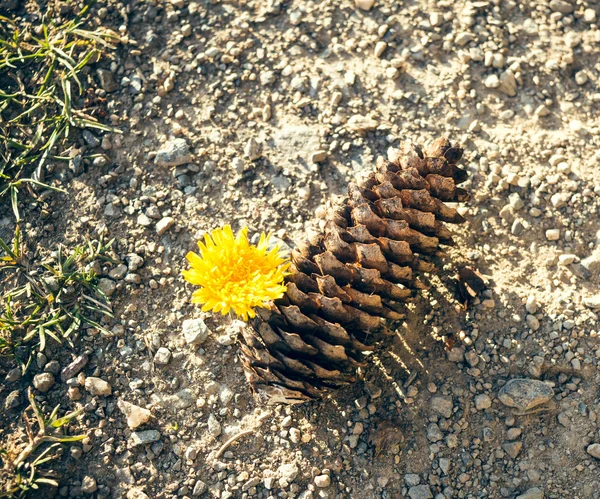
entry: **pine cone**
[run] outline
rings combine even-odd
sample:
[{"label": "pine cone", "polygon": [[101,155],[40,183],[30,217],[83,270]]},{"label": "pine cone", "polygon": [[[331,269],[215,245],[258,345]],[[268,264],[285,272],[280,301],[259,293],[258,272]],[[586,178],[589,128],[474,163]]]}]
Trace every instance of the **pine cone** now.
[{"label": "pine cone", "polygon": [[241,356],[247,377],[254,392],[266,401],[273,403],[301,403],[356,380],[356,368],[366,365],[364,352],[371,352],[380,339],[393,334],[393,323],[403,318],[403,305],[416,291],[425,287],[416,274],[434,272],[437,257],[444,255],[439,245],[453,245],[453,238],[444,223],[463,223],[463,216],[444,203],[468,200],[468,193],[455,186],[467,178],[466,172],[456,166],[464,150],[452,146],[447,139],[438,139],[424,152],[416,145],[405,143],[401,148],[388,150],[389,161],[378,157],[375,172],[361,185],[350,183],[344,205],[334,212],[325,225],[323,234],[312,234],[292,252],[290,274],[286,279],[287,292],[268,309],[260,308],[241,338]]}]

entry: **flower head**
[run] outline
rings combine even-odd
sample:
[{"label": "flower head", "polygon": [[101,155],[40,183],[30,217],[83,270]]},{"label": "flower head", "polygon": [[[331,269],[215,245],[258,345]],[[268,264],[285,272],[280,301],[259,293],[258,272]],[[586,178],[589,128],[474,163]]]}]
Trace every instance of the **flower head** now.
[{"label": "flower head", "polygon": [[279,252],[279,246],[268,251],[269,237],[263,233],[258,244],[254,246],[248,242],[248,227],[241,229],[235,238],[230,225],[219,228],[204,236],[204,242],[198,241],[200,255],[190,251],[186,257],[192,267],[182,272],[185,280],[201,288],[193,293],[192,302],[202,304],[202,310],[220,312],[225,316],[231,309],[244,320],[255,316],[254,308],[263,306],[270,301],[282,297],[287,288],[283,283],[289,265]]}]

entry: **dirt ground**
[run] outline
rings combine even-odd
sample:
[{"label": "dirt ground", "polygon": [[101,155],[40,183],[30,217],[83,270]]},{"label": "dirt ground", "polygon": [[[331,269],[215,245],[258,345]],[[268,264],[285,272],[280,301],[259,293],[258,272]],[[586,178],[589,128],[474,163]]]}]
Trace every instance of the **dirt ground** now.
[{"label": "dirt ground", "polygon": [[[47,407],[86,408],[78,426],[89,436],[82,444],[66,447],[60,467],[59,497],[372,498],[600,498],[600,451],[593,450],[600,437],[600,5],[586,0],[481,1],[293,0],[173,1],[96,2],[90,23],[111,27],[122,36],[118,49],[89,67],[110,122],[123,134],[95,133],[99,143],[78,139],[82,149],[108,158],[104,165],[85,161],[83,172],[57,171],[70,195],[55,194],[44,203],[51,217],[39,218],[40,205],[31,201],[26,205],[30,245],[50,248],[104,235],[116,239],[115,252],[128,270],[110,273],[117,265],[101,268],[112,294],[115,318],[106,323],[110,336],[82,328],[71,348],[46,347],[46,361],[57,360],[62,369],[80,354],[90,358],[81,373],[108,381],[111,395],[93,395],[82,386],[79,400],[59,376],[48,393],[35,392]],[[187,254],[205,231],[230,223],[235,231],[247,224],[252,235],[269,230],[284,241],[302,236],[306,228],[327,215],[327,201],[345,193],[346,184],[374,168],[376,158],[407,139],[422,144],[444,135],[463,146],[471,200],[461,209],[468,222],[454,229],[456,242],[441,273],[430,278],[432,288],[420,296],[394,340],[382,346],[359,382],[323,401],[297,406],[265,406],[252,398],[235,351],[240,322],[203,313],[189,301],[193,289],[180,276]],[[500,390],[512,379],[543,380],[554,394],[530,411],[509,406],[498,398]],[[458,264],[470,264],[485,276],[488,288],[467,311],[458,307],[453,279]],[[202,345],[187,345],[181,330],[184,319],[203,319],[210,333]],[[16,382],[0,381],[2,403],[11,390],[25,391],[46,364],[41,360]],[[151,411],[151,420],[134,430],[129,429],[119,399]],[[26,403],[4,413],[5,436],[16,428]],[[158,151],[173,146],[186,160],[176,167]],[[1,206],[0,227],[9,232],[15,225],[9,206]],[[229,438],[246,431],[218,457],[216,453]],[[455,346],[449,351],[443,340],[452,332]]]}]

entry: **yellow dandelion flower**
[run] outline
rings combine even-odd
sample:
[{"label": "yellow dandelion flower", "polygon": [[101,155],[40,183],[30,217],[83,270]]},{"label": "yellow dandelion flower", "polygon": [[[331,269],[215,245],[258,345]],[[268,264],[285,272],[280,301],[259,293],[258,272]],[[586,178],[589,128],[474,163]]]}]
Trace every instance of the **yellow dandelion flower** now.
[{"label": "yellow dandelion flower", "polygon": [[286,289],[283,278],[288,274],[287,270],[290,264],[280,254],[278,246],[268,251],[269,237],[263,233],[256,247],[250,244],[247,237],[248,227],[241,229],[235,237],[230,226],[226,225],[221,229],[216,229],[204,236],[204,242],[198,241],[200,255],[190,251],[186,257],[190,264],[191,268],[182,272],[186,281],[201,287],[193,293],[192,302],[202,304],[202,311],[222,312],[223,316],[232,310],[243,320],[255,317],[254,307],[264,307],[268,302],[282,297]]}]

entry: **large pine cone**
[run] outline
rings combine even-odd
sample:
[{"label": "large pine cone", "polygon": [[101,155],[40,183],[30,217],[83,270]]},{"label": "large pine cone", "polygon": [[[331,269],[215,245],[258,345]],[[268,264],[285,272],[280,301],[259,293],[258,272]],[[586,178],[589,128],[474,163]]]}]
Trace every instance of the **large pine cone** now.
[{"label": "large pine cone", "polygon": [[392,334],[393,322],[403,318],[403,303],[424,285],[415,274],[435,271],[435,260],[443,254],[439,245],[453,245],[451,234],[443,222],[460,223],[465,219],[454,209],[443,203],[468,200],[467,192],[455,186],[467,178],[465,170],[456,167],[464,150],[452,146],[447,139],[438,139],[425,151],[410,143],[388,151],[389,161],[378,157],[376,172],[360,185],[350,184],[348,197],[341,208],[332,212],[322,234],[311,235],[292,252],[291,274],[286,279],[287,293],[269,309],[258,309],[256,317],[241,337],[241,356],[247,377],[254,392],[269,403],[298,403],[321,396],[329,390],[355,381],[357,368],[366,364],[363,352],[372,351],[376,343],[384,337]]}]

